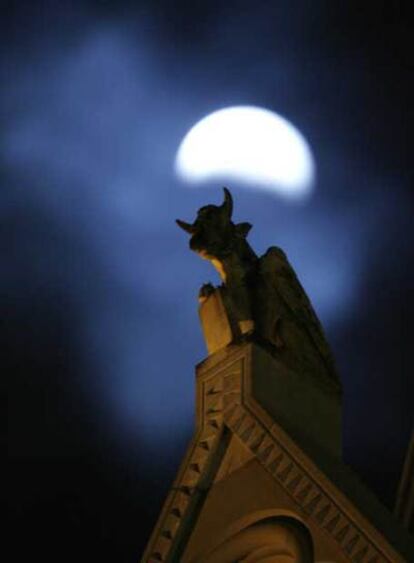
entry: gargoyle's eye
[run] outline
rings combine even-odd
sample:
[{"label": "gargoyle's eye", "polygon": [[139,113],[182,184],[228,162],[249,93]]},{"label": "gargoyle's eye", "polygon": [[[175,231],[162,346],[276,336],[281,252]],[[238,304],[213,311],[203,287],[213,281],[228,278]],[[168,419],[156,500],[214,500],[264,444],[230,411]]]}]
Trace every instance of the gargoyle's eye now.
[{"label": "gargoyle's eye", "polygon": [[207,208],[203,208],[199,210],[198,215],[201,218],[205,219],[210,217],[211,215],[212,210]]}]

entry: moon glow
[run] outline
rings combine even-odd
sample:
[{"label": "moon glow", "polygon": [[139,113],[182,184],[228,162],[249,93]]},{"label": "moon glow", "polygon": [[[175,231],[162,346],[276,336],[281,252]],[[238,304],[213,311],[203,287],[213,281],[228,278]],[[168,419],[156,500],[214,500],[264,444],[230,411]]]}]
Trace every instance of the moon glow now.
[{"label": "moon glow", "polygon": [[235,106],[216,111],[208,115],[195,124],[184,137],[178,149],[175,162],[176,172],[180,178],[191,184],[197,184],[211,180],[233,180],[249,186],[270,190],[291,199],[302,199],[311,193],[314,181],[315,171],[314,160],[309,146],[303,135],[288,121],[274,112],[253,106]]}]

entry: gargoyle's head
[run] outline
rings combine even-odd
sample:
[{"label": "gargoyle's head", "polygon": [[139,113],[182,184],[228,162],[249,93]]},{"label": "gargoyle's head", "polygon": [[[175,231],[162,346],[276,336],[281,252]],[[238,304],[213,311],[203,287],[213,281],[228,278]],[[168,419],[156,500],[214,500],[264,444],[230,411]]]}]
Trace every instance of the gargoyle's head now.
[{"label": "gargoyle's head", "polygon": [[209,205],[203,207],[198,211],[196,221],[192,224],[179,220],[176,221],[181,228],[192,235],[190,242],[190,248],[202,257],[209,260],[222,259],[234,251],[236,246],[240,239],[245,237],[252,226],[247,223],[243,223],[236,225],[231,220],[233,205],[232,197],[228,189],[224,187],[224,200],[221,206]]}]

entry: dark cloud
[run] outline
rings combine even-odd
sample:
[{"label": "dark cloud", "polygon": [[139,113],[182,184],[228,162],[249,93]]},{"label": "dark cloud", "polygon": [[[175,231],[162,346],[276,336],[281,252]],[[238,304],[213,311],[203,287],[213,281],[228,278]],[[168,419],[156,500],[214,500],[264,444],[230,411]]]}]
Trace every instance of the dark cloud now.
[{"label": "dark cloud", "polygon": [[175,217],[191,220],[198,206],[221,199],[220,186],[207,184],[199,191],[183,186],[173,175],[174,154],[183,135],[196,121],[213,110],[233,104],[256,104],[277,111],[302,131],[312,147],[317,163],[317,188],[311,200],[294,206],[269,194],[233,185],[236,218],[254,223],[250,240],[259,253],[275,243],[285,248],[324,323],[336,355],[344,387],[344,457],[384,501],[391,506],[412,421],[410,366],[413,261],[412,204],[410,177],[408,64],[405,17],[392,8],[390,14],[351,3],[333,7],[332,3],[268,3],[258,8],[247,2],[163,3],[60,2],[22,3],[9,8],[9,21],[4,20],[1,99],[4,110],[1,208],[3,253],[1,285],[2,333],[10,375],[10,459],[15,478],[11,487],[11,508],[21,538],[23,528],[29,532],[28,541],[15,543],[15,561],[40,551],[44,560],[72,559],[85,544],[84,559],[131,561],[139,557],[182,455],[193,426],[194,364],[205,356],[196,310],[198,285],[216,277],[210,268],[187,250],[187,240],[174,224]]}]

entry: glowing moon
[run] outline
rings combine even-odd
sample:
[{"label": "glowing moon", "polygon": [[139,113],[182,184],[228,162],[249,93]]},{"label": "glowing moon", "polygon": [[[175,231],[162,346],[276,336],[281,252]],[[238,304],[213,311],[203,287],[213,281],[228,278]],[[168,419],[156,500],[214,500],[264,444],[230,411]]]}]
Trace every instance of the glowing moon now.
[{"label": "glowing moon", "polygon": [[195,124],[185,136],[179,147],[176,157],[175,166],[178,176],[190,183],[198,183],[210,180],[234,180],[241,183],[271,190],[289,198],[302,199],[312,191],[315,173],[314,160],[309,146],[302,134],[288,121],[275,113],[265,109],[252,106],[235,106],[213,112]]}]

